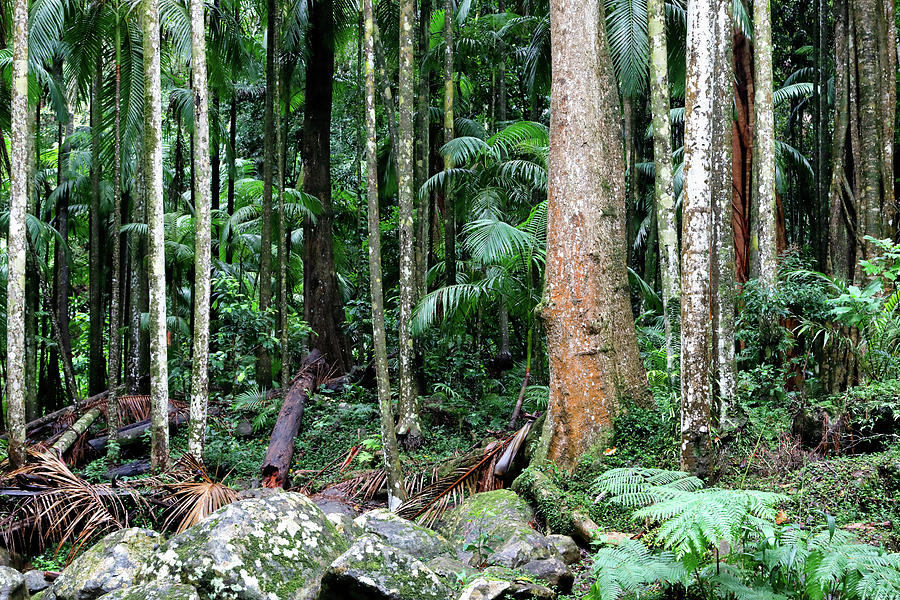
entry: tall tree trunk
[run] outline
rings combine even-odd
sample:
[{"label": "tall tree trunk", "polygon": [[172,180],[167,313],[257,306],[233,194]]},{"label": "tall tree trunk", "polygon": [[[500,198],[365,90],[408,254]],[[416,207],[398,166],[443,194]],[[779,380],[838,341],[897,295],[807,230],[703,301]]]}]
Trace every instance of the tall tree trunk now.
[{"label": "tall tree trunk", "polygon": [[25,226],[28,191],[27,121],[28,117],[28,0],[16,0],[13,4],[13,69],[11,93],[10,164],[10,213],[7,245],[8,263],[7,308],[7,327],[6,424],[9,435],[8,453],[11,465],[16,469],[25,463],[25,356],[25,276],[27,239]]},{"label": "tall tree trunk", "polygon": [[777,256],[777,215],[775,180],[775,135],[773,93],[772,34],[770,0],[755,0],[753,9],[754,29],[754,66],[755,112],[753,162],[754,181],[753,190],[756,195],[754,203],[758,216],[757,227],[752,234],[757,240],[756,248],[758,252],[759,276],[764,286],[773,287],[776,282]]},{"label": "tall tree trunk", "polygon": [[[129,344],[126,368],[127,392],[132,395],[148,393],[149,357],[149,333],[141,327],[143,312],[149,312],[149,278],[146,259],[148,248],[147,236],[131,231],[128,237],[128,257],[129,263],[130,295],[128,322],[128,332]],[[133,190],[131,197],[131,223],[147,224],[146,189],[143,162],[143,156],[139,155],[135,168]]]},{"label": "tall tree trunk", "polygon": [[[259,267],[259,308],[264,314],[270,307],[272,295],[272,202],[274,171],[276,159],[276,147],[275,120],[277,77],[276,55],[277,45],[276,37],[280,35],[278,27],[278,2],[274,0],[266,0],[267,19],[266,84],[264,119],[264,160],[263,171],[264,187],[262,203]],[[262,388],[269,388],[272,384],[272,372],[271,357],[267,349],[263,348],[260,352],[257,363],[257,381]]]},{"label": "tall tree trunk", "polygon": [[415,18],[416,0],[401,0],[400,7],[399,46],[399,91],[398,95],[399,113],[398,181],[400,278],[399,343],[399,422],[397,432],[407,448],[420,447],[422,435],[418,412],[418,399],[413,360],[414,356],[410,324],[416,293],[413,214],[414,210],[414,144],[414,91],[415,75],[414,68]]},{"label": "tall tree trunk", "polygon": [[713,358],[710,314],[714,312],[712,276],[721,249],[713,244],[725,242],[717,235],[714,215],[725,204],[731,205],[731,180],[727,163],[730,159],[731,105],[729,55],[728,50],[732,27],[726,0],[691,0],[688,4],[687,72],[682,254],[682,301],[681,308],[682,354],[681,467],[689,472],[704,474],[709,470],[711,455],[711,405],[710,368]]},{"label": "tall tree trunk", "polygon": [[[277,70],[280,80],[277,88],[278,94],[276,98],[278,109],[276,113],[276,142],[279,154],[277,163],[278,171],[279,238],[278,247],[278,316],[281,367],[280,374],[280,383],[283,390],[288,388],[292,374],[290,361],[291,355],[289,343],[288,320],[288,261],[290,248],[285,210],[285,176],[287,148],[287,123],[290,106],[290,94],[287,88],[289,80],[286,71],[287,65],[283,64],[279,38],[276,42]],[[281,116],[283,101],[284,121]]]},{"label": "tall tree trunk", "polygon": [[648,384],[638,350],[628,290],[625,256],[625,183],[622,171],[623,158],[615,80],[605,36],[602,3],[573,0],[550,0],[551,48],[553,63],[549,160],[550,164],[546,283],[543,317],[546,324],[550,361],[550,399],[539,454],[571,470],[580,456],[608,440],[613,419],[627,397],[641,402],[649,399]]},{"label": "tall tree trunk", "polygon": [[310,9],[310,27],[308,31],[309,53],[306,76],[306,95],[302,151],[305,173],[304,190],[319,199],[323,209],[315,222],[307,220],[304,226],[304,301],[305,319],[316,334],[310,345],[320,350],[336,371],[345,373],[347,365],[346,348],[341,328],[343,309],[338,287],[333,253],[330,160],[331,156],[330,133],[334,71],[334,35],[333,0],[319,0]]},{"label": "tall tree trunk", "polygon": [[194,118],[194,164],[195,214],[194,311],[190,414],[188,437],[188,452],[202,461],[205,438],[208,398],[209,326],[211,254],[211,194],[217,191],[212,189],[209,141],[209,106],[207,90],[206,49],[206,25],[203,0],[190,0],[191,25],[192,75]]},{"label": "tall tree trunk", "polygon": [[102,60],[98,54],[95,74],[92,79],[90,110],[92,164],[90,173],[91,181],[90,226],[90,276],[89,297],[90,301],[89,342],[90,367],[89,380],[89,395],[97,394],[106,389],[105,359],[103,345],[103,291],[104,287],[103,266],[103,255],[101,247],[102,226],[100,208],[100,187],[101,173],[100,150],[100,137],[102,129],[101,101],[102,83]]},{"label": "tall tree trunk", "polygon": [[675,204],[671,133],[667,46],[663,0],[648,0],[648,29],[651,46],[650,75],[650,98],[652,118],[655,177],[655,206],[658,231],[659,251],[665,325],[667,367],[671,370],[675,367],[676,346],[673,339],[673,321],[675,317],[671,312],[678,304],[680,297],[680,261]]},{"label": "tall tree trunk", "polygon": [[109,349],[108,366],[109,381],[108,386],[109,392],[107,400],[107,429],[109,433],[109,440],[107,446],[107,463],[112,464],[118,463],[118,404],[120,364],[122,345],[120,299],[121,223],[122,209],[121,176],[121,49],[119,13],[116,5],[115,42],[115,70],[114,163],[113,184],[114,192],[112,234],[112,254]]},{"label": "tall tree trunk", "polygon": [[[452,140],[455,134],[454,115],[453,107],[454,103],[454,81],[453,0],[444,0],[444,34],[445,44],[444,67],[444,119],[443,138],[444,145]],[[444,230],[445,274],[447,285],[456,285],[456,220],[454,196],[450,178],[447,177],[444,190]],[[454,167],[452,159],[446,154],[444,160],[444,170],[448,171]]]},{"label": "tall tree trunk", "polygon": [[[431,0],[420,0],[420,8],[418,26],[418,43],[419,73],[417,97],[417,106],[415,126],[416,132],[416,177],[415,190],[416,194],[429,177],[430,129],[429,109],[430,105],[430,83],[426,57],[430,40]],[[430,231],[431,207],[430,193],[418,196],[416,230],[417,252],[416,258],[417,300],[427,293],[427,278]]]},{"label": "tall tree trunk", "polygon": [[[70,149],[70,137],[74,131],[74,120],[69,108],[68,98],[66,98],[66,121],[59,126],[60,137],[59,144],[57,182],[63,192],[57,195],[56,208],[56,222],[59,238],[54,246],[54,289],[55,305],[52,309],[55,313],[60,328],[57,334],[59,340],[56,355],[71,362],[71,340],[69,330],[69,308],[70,276],[68,256],[68,212],[69,192],[66,186],[68,175]],[[70,402],[77,394],[77,389],[67,389]],[[58,373],[55,363],[51,357],[51,367]]]},{"label": "tall tree trunk", "polygon": [[[34,418],[38,408],[37,387],[38,374],[37,369],[38,338],[37,317],[39,306],[39,295],[35,286],[29,284],[26,288],[25,371],[25,414],[27,422]],[[33,117],[28,120],[29,133],[28,156],[29,205],[26,213],[40,219],[40,192],[36,182],[36,175],[40,160],[40,145],[39,140],[41,103],[39,99]],[[26,258],[26,278],[33,281],[41,264],[36,258],[38,248],[29,240],[27,245],[33,250]]]},{"label": "tall tree trunk", "polygon": [[896,93],[895,78],[897,61],[893,3],[886,0],[835,1],[836,20],[835,41],[835,122],[831,195],[832,213],[831,252],[834,269],[847,271],[857,282],[866,279],[858,260],[870,258],[878,251],[865,238],[871,236],[878,239],[893,236],[895,217],[893,182],[893,135]]},{"label": "tall tree trunk", "polygon": [[372,0],[363,0],[364,12],[364,37],[366,60],[365,68],[367,151],[368,240],[369,250],[369,277],[373,327],[373,335],[381,425],[382,444],[388,483],[389,506],[392,510],[406,497],[399,457],[392,410],[386,342],[382,282],[380,234],[380,222],[378,206],[377,145],[376,134],[375,91],[374,23]]},{"label": "tall tree trunk", "polygon": [[[235,208],[235,184],[237,176],[236,163],[236,151],[237,103],[236,94],[232,93],[229,110],[229,145],[227,150],[228,172],[227,201],[226,207],[229,218],[233,215]],[[233,263],[233,233],[229,231],[228,239],[225,240],[226,245],[225,258],[225,262],[229,264]]]},{"label": "tall tree trunk", "polygon": [[143,36],[143,55],[145,88],[144,97],[144,144],[143,153],[145,185],[147,194],[147,213],[149,229],[149,303],[151,422],[151,467],[154,471],[168,467],[169,451],[168,410],[169,397],[168,385],[165,274],[165,242],[163,220],[164,213],[161,127],[162,129],[159,11],[159,0],[142,0],[141,9]]},{"label": "tall tree trunk", "polygon": [[732,29],[732,49],[734,112],[731,136],[732,178],[732,225],[734,232],[735,262],[738,281],[745,282],[752,277],[758,277],[758,257],[754,248],[758,243],[755,233],[758,215],[754,205],[755,197],[753,190],[753,151],[755,118],[754,107],[755,88],[754,81],[754,53],[750,41],[738,26]]}]

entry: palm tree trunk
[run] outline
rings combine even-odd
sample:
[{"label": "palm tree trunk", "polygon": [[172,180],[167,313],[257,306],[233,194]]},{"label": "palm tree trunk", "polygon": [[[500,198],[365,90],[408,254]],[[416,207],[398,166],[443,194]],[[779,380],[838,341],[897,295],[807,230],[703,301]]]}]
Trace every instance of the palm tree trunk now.
[{"label": "palm tree trunk", "polygon": [[363,0],[364,12],[364,30],[366,62],[365,73],[366,84],[367,174],[369,265],[369,276],[376,366],[383,452],[388,482],[389,506],[392,510],[406,497],[399,457],[392,410],[387,354],[382,285],[380,227],[378,203],[377,148],[376,137],[374,31],[372,0]]},{"label": "palm tree trunk", "polygon": [[211,252],[211,194],[215,192],[211,184],[211,173],[209,139],[209,106],[207,90],[206,49],[206,25],[203,0],[190,0],[192,62],[192,82],[194,101],[194,149],[193,160],[195,168],[194,186],[195,192],[195,215],[194,310],[190,414],[188,437],[188,452],[202,461],[205,438],[208,398],[209,329]]},{"label": "palm tree trunk", "polygon": [[8,452],[11,465],[15,469],[24,465],[26,436],[25,425],[25,283],[26,249],[27,242],[25,225],[28,191],[27,121],[28,117],[28,5],[27,0],[16,0],[13,4],[13,70],[11,92],[10,165],[10,213],[7,245],[8,261],[7,306],[7,340],[6,413],[9,438]]},{"label": "palm tree trunk", "polygon": [[611,424],[625,397],[641,402],[649,398],[648,384],[638,350],[628,291],[625,249],[625,214],[626,192],[616,83],[605,34],[603,4],[573,0],[551,0],[550,9],[553,92],[551,103],[546,279],[543,318],[546,325],[550,362],[550,401],[537,458],[550,460],[570,470],[584,453],[605,441],[612,432]]},{"label": "palm tree trunk", "polygon": [[[237,102],[236,95],[232,92],[229,111],[229,146],[227,150],[228,171],[227,204],[226,208],[229,218],[233,215],[235,208],[235,181],[237,176],[236,163],[236,141],[237,113]],[[226,244],[225,262],[229,264],[233,263],[233,233],[229,231],[229,235]]]},{"label": "palm tree trunk", "polygon": [[675,366],[676,346],[673,339],[673,321],[676,316],[670,312],[677,306],[680,296],[680,260],[677,227],[677,216],[675,205],[671,134],[667,46],[663,0],[647,0],[648,29],[651,46],[650,75],[650,100],[652,117],[655,176],[655,207],[657,220],[663,307],[665,319],[667,369],[672,370]]},{"label": "palm tree trunk", "polygon": [[144,149],[143,158],[149,232],[149,297],[151,424],[151,468],[156,471],[168,467],[169,454],[168,417],[168,379],[165,278],[165,251],[161,127],[162,128],[159,11],[159,0],[142,0],[141,9],[143,32],[143,53],[145,89],[144,98]]},{"label": "palm tree trunk", "polygon": [[96,69],[92,82],[90,111],[92,164],[90,173],[91,181],[90,226],[90,283],[89,296],[90,302],[89,349],[90,357],[89,394],[94,395],[106,389],[105,359],[103,345],[103,290],[104,286],[103,269],[103,255],[101,245],[101,232],[103,228],[100,210],[100,183],[101,179],[100,138],[102,127],[101,119],[102,61],[98,55]]},{"label": "palm tree trunk", "polygon": [[399,69],[399,113],[398,180],[400,279],[399,336],[399,423],[397,432],[408,449],[420,447],[422,435],[418,412],[418,397],[413,365],[414,351],[410,325],[416,292],[413,212],[414,214],[414,86],[415,80],[414,61],[416,0],[401,0],[400,8]]},{"label": "palm tree trunk", "polygon": [[775,132],[773,94],[772,35],[770,5],[769,0],[755,0],[753,9],[754,29],[754,82],[755,96],[754,105],[755,113],[754,128],[753,171],[755,182],[752,188],[756,198],[753,204],[758,216],[756,230],[750,234],[757,238],[757,244],[751,244],[751,251],[756,250],[759,267],[759,276],[764,286],[773,287],[776,282],[777,256],[777,215],[775,180]]},{"label": "palm tree trunk", "polygon": [[120,297],[121,219],[122,211],[121,166],[121,54],[120,25],[117,5],[116,9],[115,40],[116,61],[115,66],[115,81],[114,166],[113,181],[114,191],[112,237],[111,297],[110,306],[110,333],[108,365],[109,393],[107,400],[107,429],[109,433],[109,440],[107,446],[107,462],[112,465],[118,463],[118,395],[122,338],[120,331],[121,326]]},{"label": "palm tree trunk", "polygon": [[[455,132],[453,105],[454,99],[453,5],[453,0],[444,0],[444,32],[445,44],[444,67],[444,145],[452,140]],[[445,273],[447,285],[456,285],[456,217],[452,186],[448,178],[446,182],[444,191],[445,261]],[[453,168],[453,160],[448,156],[444,156],[444,170],[448,171]]]},{"label": "palm tree trunk", "polygon": [[[278,25],[278,12],[279,6],[277,0],[267,0],[267,36],[268,44],[266,52],[266,91],[264,115],[264,159],[263,172],[264,188],[262,201],[259,270],[259,308],[264,314],[270,307],[272,296],[272,205],[273,179],[276,157],[275,113],[277,89],[277,75],[276,58],[277,42],[275,38],[281,34]],[[271,371],[271,357],[267,349],[262,349],[257,362],[257,383],[265,389],[272,386]]]}]

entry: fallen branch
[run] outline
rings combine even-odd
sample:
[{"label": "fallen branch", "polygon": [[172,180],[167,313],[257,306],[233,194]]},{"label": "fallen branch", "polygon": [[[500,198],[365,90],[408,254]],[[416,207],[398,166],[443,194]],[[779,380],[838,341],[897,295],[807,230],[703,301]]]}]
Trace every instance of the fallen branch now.
[{"label": "fallen branch", "polygon": [[[119,446],[123,448],[134,445],[140,442],[145,433],[150,430],[151,422],[150,418],[118,429],[118,440]],[[186,411],[177,408],[170,404],[169,407],[169,427],[176,427],[185,423],[189,420],[189,416]],[[87,446],[92,452],[101,453],[105,448],[109,436],[105,435],[87,441]]]},{"label": "fallen branch", "polygon": [[296,378],[286,394],[270,438],[270,441],[262,467],[262,486],[269,488],[286,488],[289,484],[288,474],[294,451],[294,440],[300,429],[306,400],[309,394],[315,387],[319,374],[319,368],[324,365],[323,355],[317,350],[313,350],[304,360],[301,366],[300,375]]},{"label": "fallen branch", "polygon": [[532,502],[542,513],[552,531],[577,537],[588,545],[597,540],[600,528],[586,513],[570,507],[565,493],[557,487],[549,477],[535,468],[527,468],[513,483],[512,490],[524,496]]},{"label": "fallen branch", "polygon": [[[70,405],[57,410],[27,423],[26,430],[29,438],[33,438],[36,433],[47,426],[63,418],[68,415],[105,398],[109,395],[107,390],[96,395],[84,399],[79,403]],[[7,439],[9,435],[5,433],[0,435],[0,439]]]},{"label": "fallen branch", "polygon": [[50,449],[61,456],[73,445],[80,436],[84,434],[101,413],[100,408],[94,408],[87,411],[67,430],[63,434],[53,445]]}]

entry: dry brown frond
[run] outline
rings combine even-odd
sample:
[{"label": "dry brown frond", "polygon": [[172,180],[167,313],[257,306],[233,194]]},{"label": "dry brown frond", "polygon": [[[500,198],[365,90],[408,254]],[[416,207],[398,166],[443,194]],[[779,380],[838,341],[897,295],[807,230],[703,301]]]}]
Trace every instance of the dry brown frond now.
[{"label": "dry brown frond", "polygon": [[175,527],[176,533],[181,533],[218,509],[239,499],[237,491],[212,478],[201,461],[192,455],[183,455],[170,473],[174,481],[159,486],[164,493],[163,502],[170,505],[164,525],[165,529]]}]

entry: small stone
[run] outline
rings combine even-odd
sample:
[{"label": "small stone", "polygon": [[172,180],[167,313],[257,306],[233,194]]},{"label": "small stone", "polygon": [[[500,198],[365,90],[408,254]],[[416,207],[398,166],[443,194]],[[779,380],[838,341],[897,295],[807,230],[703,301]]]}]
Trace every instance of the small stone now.
[{"label": "small stone", "polygon": [[31,594],[41,591],[49,587],[50,584],[44,575],[43,571],[35,570],[25,572],[24,574],[26,585]]},{"label": "small stone", "polygon": [[251,422],[247,419],[243,419],[236,425],[235,430],[235,434],[237,437],[244,438],[252,437],[254,434],[253,426]]},{"label": "small stone", "polygon": [[468,574],[477,572],[476,570],[457,560],[448,556],[439,556],[426,563],[426,566],[447,584],[453,586],[457,586]]},{"label": "small stone", "polygon": [[546,537],[551,546],[566,564],[569,565],[576,563],[581,559],[581,551],[574,539],[569,536],[556,534],[552,534]]},{"label": "small stone", "polygon": [[479,577],[464,588],[459,600],[495,600],[501,598],[506,591],[509,590],[512,584],[510,582],[497,580],[489,580],[483,577]]},{"label": "small stone", "polygon": [[29,596],[24,577],[19,571],[6,566],[0,566],[0,600],[28,600]]}]

